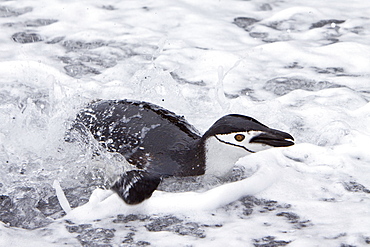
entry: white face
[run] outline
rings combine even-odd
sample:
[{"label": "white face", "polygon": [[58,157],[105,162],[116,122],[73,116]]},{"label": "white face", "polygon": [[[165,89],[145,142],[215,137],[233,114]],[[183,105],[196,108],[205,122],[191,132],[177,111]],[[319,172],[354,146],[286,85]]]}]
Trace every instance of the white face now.
[{"label": "white face", "polygon": [[270,146],[265,144],[257,143],[250,143],[250,140],[254,137],[258,136],[259,135],[264,132],[258,131],[250,131],[246,132],[237,132],[229,134],[220,134],[215,136],[217,140],[225,144],[226,145],[231,145],[237,147],[235,148],[240,148],[250,153],[261,151],[272,147]]},{"label": "white face", "polygon": [[270,146],[262,144],[256,143],[248,143],[252,138],[262,133],[258,131],[250,131],[248,132],[238,132],[230,134],[222,134],[209,137],[206,142],[206,174],[215,175],[213,176],[221,177],[227,175],[232,169],[234,165],[238,159],[252,153],[270,148]]}]

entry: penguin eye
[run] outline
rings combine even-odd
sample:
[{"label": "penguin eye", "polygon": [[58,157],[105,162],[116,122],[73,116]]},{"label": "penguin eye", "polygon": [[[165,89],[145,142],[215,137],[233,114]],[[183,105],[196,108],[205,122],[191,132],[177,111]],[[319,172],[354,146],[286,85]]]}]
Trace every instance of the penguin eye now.
[{"label": "penguin eye", "polygon": [[245,139],[245,135],[241,134],[236,134],[234,137],[236,141],[240,142],[244,140]]}]

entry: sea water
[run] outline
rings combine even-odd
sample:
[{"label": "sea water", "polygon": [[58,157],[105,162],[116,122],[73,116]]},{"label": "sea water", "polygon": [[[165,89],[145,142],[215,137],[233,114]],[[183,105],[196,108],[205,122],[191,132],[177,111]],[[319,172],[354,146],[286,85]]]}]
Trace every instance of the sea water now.
[{"label": "sea water", "polygon": [[[119,1],[21,1],[0,1],[0,222],[0,245],[27,246],[145,246],[363,246],[370,243],[370,164],[370,103],[369,71],[370,65],[370,5],[365,1],[225,1]],[[154,192],[153,197],[138,206],[128,206],[115,194],[107,189],[116,176],[122,172],[123,157],[103,151],[91,138],[90,143],[65,141],[75,115],[88,102],[98,99],[126,99],[149,101],[182,115],[203,134],[219,117],[231,113],[244,114],[255,118],[268,126],[288,132],[295,137],[296,144],[292,147],[271,149],[244,157],[238,161],[232,177],[222,181],[210,181],[199,187],[203,180],[189,181],[195,185],[186,191],[175,186]]]}]

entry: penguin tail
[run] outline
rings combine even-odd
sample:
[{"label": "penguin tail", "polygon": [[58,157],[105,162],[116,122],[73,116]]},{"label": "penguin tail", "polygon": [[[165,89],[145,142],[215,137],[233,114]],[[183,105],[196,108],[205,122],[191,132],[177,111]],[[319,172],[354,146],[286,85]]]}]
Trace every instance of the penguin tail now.
[{"label": "penguin tail", "polygon": [[154,191],[158,186],[161,181],[161,177],[148,173],[147,171],[139,170],[132,170],[124,173],[121,177],[111,188],[114,191],[128,204],[133,205],[138,204],[151,197],[151,196]]}]

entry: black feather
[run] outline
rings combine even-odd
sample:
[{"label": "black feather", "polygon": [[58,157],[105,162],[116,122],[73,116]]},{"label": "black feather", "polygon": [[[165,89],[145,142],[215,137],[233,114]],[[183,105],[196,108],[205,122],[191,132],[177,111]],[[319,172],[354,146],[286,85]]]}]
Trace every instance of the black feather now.
[{"label": "black feather", "polygon": [[113,185],[111,189],[117,193],[127,204],[136,204],[140,203],[146,199],[150,198],[155,189],[156,189],[161,181],[160,177],[148,173],[148,172],[141,170],[130,170],[132,171],[125,172],[117,182]]}]

